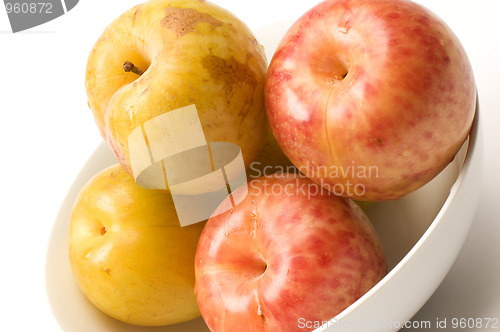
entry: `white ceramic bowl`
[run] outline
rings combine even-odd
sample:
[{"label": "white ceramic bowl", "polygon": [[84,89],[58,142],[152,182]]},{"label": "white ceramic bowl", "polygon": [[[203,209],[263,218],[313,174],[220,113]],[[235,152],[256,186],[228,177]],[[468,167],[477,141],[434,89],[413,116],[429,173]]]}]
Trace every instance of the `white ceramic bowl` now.
[{"label": "white ceramic bowl", "polygon": [[[478,200],[483,157],[479,112],[476,112],[475,122],[469,139],[455,159],[439,176],[419,190],[399,200],[375,204],[367,209],[367,213],[378,231],[387,255],[390,271],[385,278],[356,302],[317,331],[397,331],[419,310],[437,288],[449,270],[458,254],[468,232]],[[129,331],[194,332],[209,331],[201,318],[186,323],[173,326],[150,328],[128,325],[115,320],[102,313],[87,300],[73,279],[68,259],[68,222],[72,206],[80,190],[89,179],[102,169],[117,162],[106,145],[102,143],[88,160],[70,189],[54,224],[47,255],[46,270],[47,293],[55,316],[64,331],[75,332],[125,332]],[[258,40],[264,45],[269,60],[291,22],[284,22],[256,32]]]}]

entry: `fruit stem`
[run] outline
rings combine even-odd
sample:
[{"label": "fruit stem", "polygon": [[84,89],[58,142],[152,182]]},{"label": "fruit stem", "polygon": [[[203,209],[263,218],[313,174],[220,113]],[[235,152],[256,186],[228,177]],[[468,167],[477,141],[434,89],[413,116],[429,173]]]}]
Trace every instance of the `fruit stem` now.
[{"label": "fruit stem", "polygon": [[145,71],[135,66],[132,62],[128,61],[125,61],[123,65],[123,68],[125,72],[131,72],[141,76],[144,72]]}]

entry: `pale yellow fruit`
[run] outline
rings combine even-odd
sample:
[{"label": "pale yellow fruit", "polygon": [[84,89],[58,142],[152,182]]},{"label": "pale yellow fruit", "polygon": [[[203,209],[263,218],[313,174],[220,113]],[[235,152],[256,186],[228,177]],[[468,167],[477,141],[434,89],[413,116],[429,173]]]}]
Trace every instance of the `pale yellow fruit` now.
[{"label": "pale yellow fruit", "polygon": [[[194,104],[198,112],[207,142],[233,142],[241,148],[246,167],[256,158],[265,142],[267,131],[263,92],[267,66],[264,50],[245,24],[228,11],[208,2],[196,0],[152,0],[129,10],[112,22],[97,41],[88,58],[86,74],[86,89],[90,106],[101,134],[108,142],[121,164],[132,174],[128,141],[129,134],[145,122],[161,114]],[[141,76],[123,70],[125,60],[146,71]]]},{"label": "pale yellow fruit", "polygon": [[69,257],[74,276],[79,286],[91,302],[106,314],[124,322],[138,325],[153,326],[172,324],[190,320],[200,315],[194,292],[194,257],[197,245],[204,223],[200,223],[185,227],[180,227],[171,196],[168,191],[150,190],[140,188],[123,168],[116,164],[96,175],[81,191],[71,214],[69,237]]}]

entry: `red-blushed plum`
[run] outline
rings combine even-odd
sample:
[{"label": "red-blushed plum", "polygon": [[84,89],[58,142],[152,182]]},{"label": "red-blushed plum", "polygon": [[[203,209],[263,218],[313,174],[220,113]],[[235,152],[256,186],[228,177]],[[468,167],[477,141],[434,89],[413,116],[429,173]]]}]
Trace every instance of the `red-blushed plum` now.
[{"label": "red-blushed plum", "polygon": [[466,54],[457,37],[441,19],[427,9],[411,1],[393,0],[334,0],[321,2],[298,19],[283,37],[271,61],[266,81],[265,96],[268,116],[274,135],[285,153],[295,166],[316,182],[340,195],[361,200],[386,200],[399,198],[415,190],[431,180],[453,159],[469,133],[475,112],[476,92],[472,69]]},{"label": "red-blushed plum", "polygon": [[[304,324],[329,320],[353,303],[384,277],[387,271],[386,259],[378,237],[372,225],[359,206],[351,200],[334,195],[302,175],[281,173],[255,179],[249,182],[247,197],[233,209],[226,210],[229,198],[217,208],[226,211],[209,219],[201,235],[195,258],[195,291],[201,313],[210,330],[215,332],[254,331],[308,331]],[[242,194],[241,187],[233,195]]]}]

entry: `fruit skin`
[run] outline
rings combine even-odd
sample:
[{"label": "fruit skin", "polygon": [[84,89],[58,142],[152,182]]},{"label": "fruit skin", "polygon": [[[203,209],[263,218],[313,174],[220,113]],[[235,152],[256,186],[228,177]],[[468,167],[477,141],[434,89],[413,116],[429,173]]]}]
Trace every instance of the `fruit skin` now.
[{"label": "fruit skin", "polygon": [[[305,331],[299,325],[301,317],[307,321],[328,321],[361,296],[380,280],[387,272],[386,261],[380,241],[370,222],[359,206],[351,200],[336,196],[325,190],[321,193],[320,187],[307,178],[290,174],[283,174],[255,179],[248,185],[248,194],[244,201],[231,210],[209,219],[200,238],[195,261],[196,282],[195,289],[201,313],[211,331],[221,332],[238,331],[242,326],[246,332],[257,331]],[[306,188],[315,188],[320,191],[315,194]]]},{"label": "fruit skin", "polygon": [[[265,142],[267,131],[263,92],[267,67],[267,62],[263,48],[254,37],[246,25],[229,12],[209,2],[193,0],[151,0],[129,10],[113,21],[105,30],[94,46],[88,58],[85,82],[88,99],[99,131],[111,147],[123,167],[132,175],[128,144],[129,134],[143,123],[161,114],[192,104],[196,105],[207,142],[233,142],[241,147],[246,166],[256,158]],[[146,72],[140,76],[123,70],[124,61],[129,61]]]},{"label": "fruit skin", "polygon": [[270,129],[262,150],[254,162],[251,163],[246,173],[249,180],[263,176],[267,176],[275,173],[292,172],[298,173],[298,171],[293,165],[283,152],[280,147]]},{"label": "fruit skin", "polygon": [[194,258],[197,245],[204,223],[200,223],[185,227],[180,227],[170,194],[166,191],[141,189],[128,174],[117,164],[102,171],[89,181],[79,194],[72,211],[69,232],[69,257],[74,277],[83,292],[92,303],[105,313],[121,321],[132,324],[149,326],[166,325],[190,320],[200,315],[194,292]]},{"label": "fruit skin", "polygon": [[[391,0],[333,0],[321,2],[299,18],[282,39],[270,63],[265,90],[268,119],[279,144],[292,163],[316,182],[330,189],[336,185],[344,191],[343,195],[360,200],[383,200],[396,199],[417,189],[432,179],[452,160],[469,133],[475,112],[476,90],[471,65],[458,39],[442,20],[425,8],[411,1]],[[357,192],[346,193],[349,185],[362,185]]]}]

